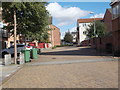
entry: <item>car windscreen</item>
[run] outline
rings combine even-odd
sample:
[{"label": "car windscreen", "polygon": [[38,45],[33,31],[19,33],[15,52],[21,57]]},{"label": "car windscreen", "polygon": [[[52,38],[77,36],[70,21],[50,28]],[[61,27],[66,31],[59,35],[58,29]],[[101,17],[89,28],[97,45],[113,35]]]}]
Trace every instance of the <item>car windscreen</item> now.
[{"label": "car windscreen", "polygon": [[[26,45],[17,45],[17,47],[24,47]],[[14,46],[9,47],[12,48],[14,48]]]},{"label": "car windscreen", "polygon": [[17,47],[24,47],[26,45],[17,45]]}]

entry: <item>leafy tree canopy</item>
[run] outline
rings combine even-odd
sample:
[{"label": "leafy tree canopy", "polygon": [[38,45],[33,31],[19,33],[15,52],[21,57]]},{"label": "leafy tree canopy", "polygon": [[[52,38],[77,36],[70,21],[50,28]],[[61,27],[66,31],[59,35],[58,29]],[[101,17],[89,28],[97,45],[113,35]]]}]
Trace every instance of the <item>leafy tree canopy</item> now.
[{"label": "leafy tree canopy", "polygon": [[71,33],[69,32],[68,32],[65,34],[64,41],[68,43],[72,43],[73,41],[73,37]]},{"label": "leafy tree canopy", "polygon": [[14,11],[16,11],[17,27],[17,34],[21,34],[25,36],[29,36],[32,37],[33,40],[37,40],[41,39],[41,35],[44,33],[47,33],[48,29],[47,25],[49,24],[48,22],[49,14],[45,7],[45,5],[48,3],[42,2],[3,2],[2,5],[3,10],[2,13],[3,19],[7,24],[8,22],[8,26],[5,27],[5,29],[13,31],[14,20],[13,19]]},{"label": "leafy tree canopy", "polygon": [[90,38],[96,37],[96,36],[100,37],[104,35],[105,33],[105,26],[103,22],[99,21],[95,21],[95,26],[96,30],[95,31],[95,35],[94,32],[94,23],[90,24],[89,27],[88,29],[87,27],[86,35]]}]

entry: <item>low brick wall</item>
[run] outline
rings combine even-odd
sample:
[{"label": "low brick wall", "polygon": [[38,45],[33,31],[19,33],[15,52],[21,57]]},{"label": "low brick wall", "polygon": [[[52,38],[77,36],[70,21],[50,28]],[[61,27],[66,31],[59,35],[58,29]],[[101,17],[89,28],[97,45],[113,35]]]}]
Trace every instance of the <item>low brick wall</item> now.
[{"label": "low brick wall", "polygon": [[94,48],[98,49],[99,50],[107,51],[107,49],[111,50],[109,49],[113,50],[114,49],[113,38],[112,36],[105,36],[103,37],[99,37],[90,39],[91,47]]},{"label": "low brick wall", "polygon": [[81,46],[89,46],[90,42],[90,40],[85,40],[81,42]]},{"label": "low brick wall", "polygon": [[117,51],[115,50],[120,50],[120,30],[113,32],[113,40],[114,50]]}]

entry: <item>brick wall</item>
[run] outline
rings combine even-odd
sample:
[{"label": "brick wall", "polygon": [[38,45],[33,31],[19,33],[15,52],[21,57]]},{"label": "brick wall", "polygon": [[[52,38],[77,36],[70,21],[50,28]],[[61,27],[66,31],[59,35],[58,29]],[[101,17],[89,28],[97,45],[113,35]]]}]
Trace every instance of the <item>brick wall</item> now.
[{"label": "brick wall", "polygon": [[113,41],[113,37],[111,36],[106,36],[102,37],[93,38],[90,40],[91,46],[92,48],[96,48],[97,50],[106,51],[112,52],[113,48],[114,48]]},{"label": "brick wall", "polygon": [[120,29],[119,31],[113,32],[113,39],[114,51],[120,50]]},{"label": "brick wall", "polygon": [[50,34],[49,39],[52,44],[52,46],[60,45],[61,44],[60,35],[60,29],[53,25],[50,25],[50,27],[52,30],[48,32]]},{"label": "brick wall", "polygon": [[[113,39],[114,51],[120,50],[120,13],[117,17],[112,20],[112,25]],[[120,1],[117,2],[112,4],[111,5],[112,8],[116,6],[117,5],[119,5],[120,6]],[[119,8],[118,12],[120,12],[120,8]]]},{"label": "brick wall", "polygon": [[95,48],[99,50],[102,50],[113,53],[118,50],[120,50],[120,15],[118,18],[112,19],[112,15],[109,10],[106,10],[106,12],[104,18],[104,23],[106,27],[106,32],[108,33],[104,36],[99,38],[100,37],[90,39],[90,43],[92,48]]},{"label": "brick wall", "polygon": [[104,17],[103,21],[104,20],[105,27],[105,31],[108,33],[112,31],[112,9],[107,9],[105,14]]}]

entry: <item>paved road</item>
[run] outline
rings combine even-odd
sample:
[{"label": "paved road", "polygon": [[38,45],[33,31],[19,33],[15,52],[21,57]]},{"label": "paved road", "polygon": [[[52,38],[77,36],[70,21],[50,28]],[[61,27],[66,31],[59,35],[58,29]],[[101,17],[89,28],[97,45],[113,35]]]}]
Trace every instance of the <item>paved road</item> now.
[{"label": "paved road", "polygon": [[8,88],[117,88],[118,86],[118,60],[113,58],[110,56],[105,56],[104,54],[100,54],[100,57],[99,54],[94,50],[89,48],[71,47],[64,47],[62,48],[56,48],[58,49],[44,51],[39,57],[39,59],[33,61],[29,63],[28,63],[14,75],[6,82],[3,85],[3,87]]}]

